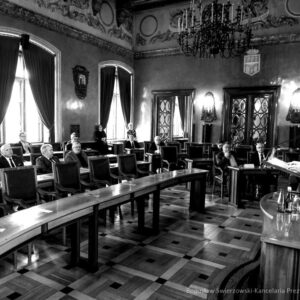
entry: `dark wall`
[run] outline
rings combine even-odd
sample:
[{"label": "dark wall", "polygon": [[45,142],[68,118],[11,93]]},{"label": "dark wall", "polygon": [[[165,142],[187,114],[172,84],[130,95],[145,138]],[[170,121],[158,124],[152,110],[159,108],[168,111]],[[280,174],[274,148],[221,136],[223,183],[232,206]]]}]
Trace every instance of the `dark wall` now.
[{"label": "dark wall", "polygon": [[[50,43],[61,51],[61,98],[58,104],[57,111],[59,115],[59,121],[57,125],[59,127],[61,134],[55,138],[59,141],[69,138],[70,130],[70,124],[80,124],[81,140],[91,140],[93,137],[93,132],[94,126],[98,121],[98,64],[103,61],[110,60],[116,60],[127,64],[132,67],[130,60],[105,49],[100,48],[69,37],[63,34],[48,30],[27,22],[2,15],[0,15],[0,30],[4,27],[21,30],[24,33],[34,35]],[[86,100],[78,100],[75,94],[73,81],[72,68],[76,65],[82,65],[86,67],[89,72],[89,81]]]},{"label": "dark wall", "polygon": [[288,137],[290,123],[285,120],[288,109],[291,94],[300,84],[300,43],[286,44],[264,46],[259,48],[261,53],[261,71],[257,74],[251,77],[243,73],[243,57],[231,59],[223,59],[219,58],[211,59],[202,59],[180,55],[155,58],[140,59],[135,61],[135,113],[134,118],[137,129],[137,135],[140,140],[147,140],[151,138],[151,123],[152,97],[151,91],[158,89],[179,89],[196,88],[194,121],[195,125],[195,140],[200,142],[202,137],[200,117],[203,102],[203,97],[206,92],[210,91],[214,93],[218,120],[214,122],[212,136],[212,142],[216,142],[220,136],[222,120],[221,120],[223,104],[223,87],[238,87],[272,85],[277,84],[281,85],[281,93],[278,108],[278,112],[279,142],[287,139]]}]

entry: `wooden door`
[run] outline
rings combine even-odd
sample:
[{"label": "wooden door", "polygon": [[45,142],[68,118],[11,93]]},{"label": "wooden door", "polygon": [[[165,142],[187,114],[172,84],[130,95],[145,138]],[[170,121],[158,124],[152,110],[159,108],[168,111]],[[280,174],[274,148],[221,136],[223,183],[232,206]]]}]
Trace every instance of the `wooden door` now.
[{"label": "wooden door", "polygon": [[233,146],[242,145],[253,145],[259,141],[265,143],[266,147],[273,147],[277,142],[277,106],[280,88],[279,86],[273,86],[269,87],[234,88],[224,88],[224,102],[222,140],[228,140]]}]

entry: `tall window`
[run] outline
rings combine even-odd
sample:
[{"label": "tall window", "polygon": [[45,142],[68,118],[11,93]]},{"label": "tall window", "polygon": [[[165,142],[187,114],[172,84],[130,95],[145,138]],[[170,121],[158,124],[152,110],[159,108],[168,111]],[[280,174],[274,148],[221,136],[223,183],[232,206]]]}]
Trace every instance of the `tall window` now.
[{"label": "tall window", "polygon": [[19,132],[25,131],[27,135],[27,140],[30,142],[40,142],[47,141],[49,137],[48,129],[43,125],[39,116],[36,104],[30,87],[27,70],[26,70],[24,58],[21,51],[19,54],[16,74],[11,97],[10,101],[4,120],[1,125],[1,141],[7,143],[13,143],[19,141]]},{"label": "tall window", "polygon": [[116,67],[115,80],[114,89],[112,102],[111,105],[109,118],[107,126],[107,135],[108,139],[126,139],[126,134],[127,130],[122,111],[120,99],[119,84],[118,76],[117,72],[117,68]]},{"label": "tall window", "polygon": [[175,137],[179,137],[183,136],[183,131],[182,127],[181,118],[179,110],[178,98],[176,95],[175,100],[174,108],[173,125],[173,136]]}]

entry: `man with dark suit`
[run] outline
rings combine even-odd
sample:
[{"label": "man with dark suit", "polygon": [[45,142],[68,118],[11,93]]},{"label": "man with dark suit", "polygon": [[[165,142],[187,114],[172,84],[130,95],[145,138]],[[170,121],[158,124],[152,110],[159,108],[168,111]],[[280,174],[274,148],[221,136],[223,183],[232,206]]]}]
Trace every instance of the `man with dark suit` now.
[{"label": "man with dark suit", "polygon": [[27,153],[27,154],[31,152],[31,145],[30,143],[26,141],[26,136],[25,132],[21,132],[19,135],[20,140],[19,143],[16,143],[15,146],[21,146],[22,148],[23,154],[26,153]]},{"label": "man with dark suit", "polygon": [[160,153],[160,148],[161,146],[165,146],[164,142],[161,141],[161,137],[159,136],[155,136],[154,141],[150,146],[149,151],[151,153]]},{"label": "man with dark suit", "polygon": [[74,142],[72,145],[72,151],[71,151],[67,153],[65,158],[65,162],[77,162],[79,169],[80,167],[87,168],[88,168],[88,159],[86,153],[81,150],[81,144],[78,142]]},{"label": "man with dark suit", "polygon": [[[254,193],[259,193],[262,195],[264,195],[274,190],[277,184],[277,178],[272,175],[269,174],[265,175],[260,175],[258,174],[254,176],[249,176],[250,184],[254,184],[255,186],[256,191],[251,191]],[[252,155],[250,159],[250,163],[255,165],[253,166],[258,167],[263,167],[264,163],[270,156],[274,154],[273,153],[264,151],[264,145],[261,141],[256,144],[256,150]]]},{"label": "man with dark suit", "polygon": [[128,141],[126,141],[125,146],[125,148],[132,149],[140,148],[140,146],[138,142],[134,140],[134,136],[133,135],[129,135],[128,137]]},{"label": "man with dark suit", "polygon": [[2,156],[0,158],[0,168],[6,168],[24,166],[23,162],[18,156],[14,155],[10,144],[5,144],[1,146],[1,152]]},{"label": "man with dark suit", "polygon": [[264,144],[260,142],[259,141],[256,145],[256,151],[253,153],[252,154],[250,161],[250,163],[255,165],[257,167],[262,166],[264,162],[265,162],[269,155],[265,150],[264,152]]},{"label": "man with dark suit", "polygon": [[59,159],[55,156],[53,154],[53,149],[51,144],[43,144],[41,147],[41,152],[42,156],[38,157],[36,161],[37,173],[39,174],[43,174],[52,173],[52,163],[58,163],[59,161]]}]

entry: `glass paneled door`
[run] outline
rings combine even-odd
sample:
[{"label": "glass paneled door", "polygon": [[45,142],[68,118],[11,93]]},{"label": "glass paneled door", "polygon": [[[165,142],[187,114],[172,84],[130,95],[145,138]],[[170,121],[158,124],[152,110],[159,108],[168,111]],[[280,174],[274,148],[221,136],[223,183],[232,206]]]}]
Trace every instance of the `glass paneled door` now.
[{"label": "glass paneled door", "polygon": [[275,85],[274,87],[254,88],[224,88],[224,102],[222,139],[230,141],[233,146],[242,145],[253,145],[258,141],[263,142],[268,147],[273,146],[276,141],[276,113],[279,90],[281,88]]}]

